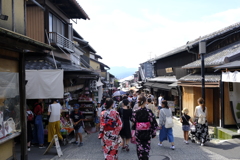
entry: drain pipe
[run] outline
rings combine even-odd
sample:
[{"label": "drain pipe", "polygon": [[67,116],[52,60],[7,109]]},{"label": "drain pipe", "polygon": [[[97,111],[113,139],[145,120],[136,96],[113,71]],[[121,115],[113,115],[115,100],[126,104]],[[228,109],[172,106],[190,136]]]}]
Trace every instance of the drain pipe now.
[{"label": "drain pipe", "polygon": [[32,2],[38,6],[45,11],[45,8],[35,0],[31,0]]}]

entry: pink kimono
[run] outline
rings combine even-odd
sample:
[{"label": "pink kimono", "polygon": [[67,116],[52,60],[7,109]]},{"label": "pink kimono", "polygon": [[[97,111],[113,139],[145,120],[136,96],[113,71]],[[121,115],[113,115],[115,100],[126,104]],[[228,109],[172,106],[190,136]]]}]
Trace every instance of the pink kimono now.
[{"label": "pink kimono", "polygon": [[104,158],[107,160],[115,160],[119,157],[117,157],[119,144],[121,143],[121,139],[119,135],[120,132],[122,128],[122,124],[121,119],[118,112],[116,110],[112,109],[109,109],[101,112],[100,123],[100,129],[99,138],[102,138],[102,140],[104,144],[103,148],[104,152]]}]

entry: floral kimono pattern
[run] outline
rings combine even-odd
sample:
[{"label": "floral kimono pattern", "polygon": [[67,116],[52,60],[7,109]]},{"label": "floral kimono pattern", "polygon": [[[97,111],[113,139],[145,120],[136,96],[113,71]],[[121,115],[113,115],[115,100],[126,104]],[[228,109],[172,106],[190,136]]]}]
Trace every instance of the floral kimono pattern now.
[{"label": "floral kimono pattern", "polygon": [[[131,120],[133,123],[133,127],[131,128],[137,131],[135,133],[136,139],[137,145],[136,143],[137,149],[137,153],[139,160],[148,160],[149,158],[150,147],[151,139],[152,138],[156,136],[156,133],[158,126],[157,122],[153,113],[151,110],[144,107],[145,108],[141,108],[133,112],[132,118]],[[136,125],[137,122],[150,122],[151,125],[149,130],[136,130]]]},{"label": "floral kimono pattern", "polygon": [[[100,122],[100,130],[99,137],[101,137],[104,144],[103,148],[104,156],[105,160],[115,160],[119,157],[117,155],[118,153],[118,149],[120,142],[121,144],[121,139],[119,135],[120,132],[122,128],[122,124],[121,119],[118,112],[116,110],[112,109],[108,110],[106,110],[101,113]],[[106,122],[111,122],[112,125],[110,127],[106,127]]]},{"label": "floral kimono pattern", "polygon": [[199,124],[197,120],[196,119],[197,124],[196,125],[196,131],[195,135],[197,139],[198,140],[202,143],[206,143],[204,142],[209,141],[208,132],[208,124],[207,120],[204,124]]}]

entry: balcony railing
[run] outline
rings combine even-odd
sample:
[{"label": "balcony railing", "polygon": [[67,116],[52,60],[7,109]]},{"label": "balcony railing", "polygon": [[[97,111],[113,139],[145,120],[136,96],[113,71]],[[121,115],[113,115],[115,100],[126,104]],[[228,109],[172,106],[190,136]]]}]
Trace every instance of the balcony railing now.
[{"label": "balcony railing", "polygon": [[56,32],[49,32],[49,36],[50,42],[51,44],[56,45],[64,49],[69,51],[70,52],[74,52],[74,44],[71,40]]}]

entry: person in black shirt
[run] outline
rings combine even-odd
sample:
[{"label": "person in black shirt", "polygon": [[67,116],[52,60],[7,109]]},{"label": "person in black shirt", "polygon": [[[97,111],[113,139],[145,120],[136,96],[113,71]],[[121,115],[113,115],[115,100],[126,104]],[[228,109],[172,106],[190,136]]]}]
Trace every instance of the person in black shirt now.
[{"label": "person in black shirt", "polygon": [[[78,146],[82,146],[83,145],[82,138],[82,134],[84,131],[83,126],[84,128],[84,123],[82,122],[86,119],[85,118],[81,111],[79,111],[79,104],[74,104],[74,111],[71,112],[70,117],[71,120],[73,124],[75,132],[75,136],[76,140],[75,142],[72,142],[78,144]],[[79,144],[78,142],[78,136],[80,140]]]},{"label": "person in black shirt", "polygon": [[184,136],[184,143],[188,144],[188,140],[189,136],[187,135],[189,135],[190,125],[189,120],[192,124],[196,125],[195,124],[192,120],[190,116],[188,115],[189,111],[187,108],[184,108],[182,111],[183,115],[181,116],[180,121],[182,124],[182,128]]}]

